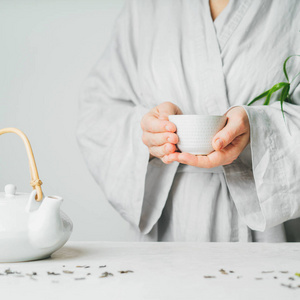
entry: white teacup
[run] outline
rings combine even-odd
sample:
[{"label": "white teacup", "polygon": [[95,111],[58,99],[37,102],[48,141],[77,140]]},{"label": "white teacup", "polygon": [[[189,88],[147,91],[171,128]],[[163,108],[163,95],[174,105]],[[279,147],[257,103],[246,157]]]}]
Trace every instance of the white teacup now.
[{"label": "white teacup", "polygon": [[177,145],[178,149],[182,152],[187,152],[196,155],[206,155],[214,151],[212,144],[213,136],[225,126],[227,118],[226,116],[208,115],[169,115],[169,120],[176,125],[177,129],[177,134],[179,138],[179,141]]}]

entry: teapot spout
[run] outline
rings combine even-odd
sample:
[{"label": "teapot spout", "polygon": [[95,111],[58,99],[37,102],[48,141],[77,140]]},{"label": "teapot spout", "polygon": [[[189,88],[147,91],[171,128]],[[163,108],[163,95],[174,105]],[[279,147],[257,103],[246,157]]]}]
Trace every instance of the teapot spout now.
[{"label": "teapot spout", "polygon": [[60,242],[64,234],[63,229],[63,223],[60,212],[60,207],[62,203],[63,199],[57,196],[49,196],[44,198],[39,208],[35,211],[31,211],[29,217],[29,238],[31,243],[35,246],[41,248],[46,248],[55,246],[56,244]]},{"label": "teapot spout", "polygon": [[53,213],[59,213],[60,211],[60,207],[63,201],[63,198],[58,196],[46,196],[40,209],[48,211],[48,209]]}]

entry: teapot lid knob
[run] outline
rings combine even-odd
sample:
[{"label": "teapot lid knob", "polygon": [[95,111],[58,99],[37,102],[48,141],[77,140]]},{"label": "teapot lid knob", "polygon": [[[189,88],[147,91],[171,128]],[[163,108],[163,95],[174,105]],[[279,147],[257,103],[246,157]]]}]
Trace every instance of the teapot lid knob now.
[{"label": "teapot lid knob", "polygon": [[6,196],[12,196],[16,194],[17,187],[15,185],[11,184],[7,184],[5,187],[5,192]]}]

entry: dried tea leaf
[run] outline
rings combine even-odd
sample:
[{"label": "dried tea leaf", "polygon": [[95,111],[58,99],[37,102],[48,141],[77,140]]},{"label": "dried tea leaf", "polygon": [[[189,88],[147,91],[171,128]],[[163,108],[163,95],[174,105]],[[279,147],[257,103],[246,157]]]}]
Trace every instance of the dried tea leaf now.
[{"label": "dried tea leaf", "polygon": [[63,270],[63,273],[68,274],[73,274],[74,272],[75,271]]},{"label": "dried tea leaf", "polygon": [[113,274],[108,272],[104,272],[104,274],[103,272],[101,276],[98,277],[101,278],[102,278],[110,276],[115,276]]},{"label": "dried tea leaf", "polygon": [[275,276],[272,278],[277,279],[277,277]]},{"label": "dried tea leaf", "polygon": [[127,273],[133,273],[133,271],[129,270],[125,270],[127,271],[120,271],[118,272],[122,274]]},{"label": "dried tea leaf", "polygon": [[264,278],[254,278],[257,280],[262,280]]},{"label": "dried tea leaf", "polygon": [[80,265],[76,266],[76,268],[90,268],[90,266],[86,265]]},{"label": "dried tea leaf", "polygon": [[6,275],[17,274],[21,274],[21,272],[11,271],[11,269],[9,268],[4,271]]},{"label": "dried tea leaf", "polygon": [[107,265],[103,265],[99,266],[99,268],[105,268],[106,266]]},{"label": "dried tea leaf", "polygon": [[221,269],[218,271],[222,273],[220,274],[228,275],[228,274],[224,269]]},{"label": "dried tea leaf", "polygon": [[74,280],[85,280],[87,278],[84,277],[80,277],[82,278],[74,278]]},{"label": "dried tea leaf", "polygon": [[229,273],[234,273],[234,271],[229,271]]},{"label": "dried tea leaf", "polygon": [[275,271],[262,271],[262,273],[273,273]]},{"label": "dried tea leaf", "polygon": [[216,276],[205,275],[204,278],[216,278]]},{"label": "dried tea leaf", "polygon": [[288,271],[280,271],[280,273],[288,273]]},{"label": "dried tea leaf", "polygon": [[50,272],[48,270],[47,274],[50,275],[62,275],[60,273]]},{"label": "dried tea leaf", "polygon": [[290,280],[296,280],[292,277],[287,278]]},{"label": "dried tea leaf", "polygon": [[87,276],[91,275],[91,273],[87,273]]},{"label": "dried tea leaf", "polygon": [[281,283],[281,287],[282,286],[292,289],[297,289],[297,287],[296,286],[292,286],[290,283],[289,285]]},{"label": "dried tea leaf", "polygon": [[237,276],[237,280],[238,279],[242,278],[242,276]]}]

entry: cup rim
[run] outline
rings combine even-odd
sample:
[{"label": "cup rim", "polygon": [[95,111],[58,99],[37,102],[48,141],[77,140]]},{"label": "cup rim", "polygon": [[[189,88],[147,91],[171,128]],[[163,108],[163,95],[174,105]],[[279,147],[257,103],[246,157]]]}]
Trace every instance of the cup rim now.
[{"label": "cup rim", "polygon": [[173,117],[178,118],[178,117],[183,118],[187,117],[192,118],[218,118],[227,117],[224,115],[195,115],[197,114],[191,115],[183,114],[181,115],[169,115],[169,117]]}]

